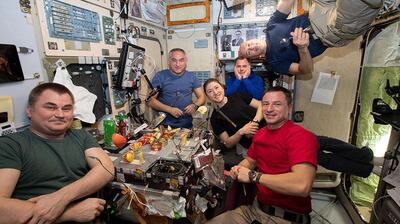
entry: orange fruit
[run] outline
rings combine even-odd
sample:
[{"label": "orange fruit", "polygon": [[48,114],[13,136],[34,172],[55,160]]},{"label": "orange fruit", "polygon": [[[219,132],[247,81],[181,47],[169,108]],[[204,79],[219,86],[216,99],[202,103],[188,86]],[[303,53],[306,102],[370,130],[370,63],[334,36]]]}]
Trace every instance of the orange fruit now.
[{"label": "orange fruit", "polygon": [[121,147],[125,146],[125,145],[127,141],[127,139],[123,136],[117,133],[114,133],[112,136],[112,142],[117,148],[121,148]]}]

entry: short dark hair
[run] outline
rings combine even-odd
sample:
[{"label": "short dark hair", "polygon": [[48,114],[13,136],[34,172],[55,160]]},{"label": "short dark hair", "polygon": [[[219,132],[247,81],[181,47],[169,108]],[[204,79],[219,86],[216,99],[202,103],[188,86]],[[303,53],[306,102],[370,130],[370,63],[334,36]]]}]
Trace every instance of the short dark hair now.
[{"label": "short dark hair", "polygon": [[215,82],[219,84],[220,85],[225,89],[225,85],[221,83],[218,79],[214,78],[210,78],[206,80],[203,85],[203,89],[205,94],[207,95],[206,90],[206,88],[210,83]]},{"label": "short dark hair", "polygon": [[264,95],[270,92],[280,92],[284,93],[286,100],[289,103],[287,104],[291,104],[292,102],[292,95],[291,90],[290,92],[287,88],[280,86],[276,86],[272,87],[268,89],[264,92]]},{"label": "short dark hair", "polygon": [[174,52],[178,52],[176,51],[182,52],[185,56],[186,54],[186,53],[183,49],[179,48],[174,48],[169,51],[169,55],[167,56],[171,57],[169,56]]},{"label": "short dark hair", "polygon": [[244,56],[241,56],[237,57],[234,61],[234,65],[236,65],[237,61],[242,60],[247,60],[249,63],[250,65],[251,61],[249,58],[248,58]]},{"label": "short dark hair", "polygon": [[71,98],[74,104],[74,98],[72,93],[68,88],[63,85],[56,83],[44,83],[42,84],[41,84],[32,89],[29,95],[28,100],[28,106],[33,106],[36,102],[39,96],[46,90],[51,90],[59,94],[68,94]]}]

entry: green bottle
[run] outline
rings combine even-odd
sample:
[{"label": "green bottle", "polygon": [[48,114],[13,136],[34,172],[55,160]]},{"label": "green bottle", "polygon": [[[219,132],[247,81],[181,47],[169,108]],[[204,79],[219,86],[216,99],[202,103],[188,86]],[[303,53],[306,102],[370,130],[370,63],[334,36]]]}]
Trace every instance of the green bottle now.
[{"label": "green bottle", "polygon": [[113,120],[105,120],[103,121],[104,133],[104,144],[110,146],[112,145],[112,135],[116,132],[116,128],[115,121]]}]

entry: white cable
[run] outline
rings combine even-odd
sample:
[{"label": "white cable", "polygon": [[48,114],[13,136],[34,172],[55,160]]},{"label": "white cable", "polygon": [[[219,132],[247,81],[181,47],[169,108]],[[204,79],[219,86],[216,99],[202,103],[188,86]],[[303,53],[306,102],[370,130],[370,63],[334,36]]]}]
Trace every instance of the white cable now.
[{"label": "white cable", "polygon": [[[130,24],[126,30],[127,31],[126,34],[127,38],[129,42],[130,43],[134,45],[137,45],[137,43],[139,39],[140,35],[140,31],[138,31],[137,26],[131,25]],[[135,32],[133,35],[133,31]]]},{"label": "white cable", "polygon": [[178,37],[182,39],[187,39],[191,37],[195,34],[196,28],[192,25],[193,28],[191,33],[187,36],[181,36],[177,33],[179,32],[174,32],[174,34]]},{"label": "white cable", "polygon": [[[130,196],[130,198],[127,208],[127,210],[130,210],[131,205],[133,198],[134,197]],[[131,192],[129,192],[129,193],[131,196]],[[129,189],[130,191],[132,190],[130,189]]]},{"label": "white cable", "polygon": [[136,199],[139,203],[147,208],[151,207],[150,206],[140,201],[136,193],[137,192],[135,192],[130,188],[129,188],[131,196],[132,195],[134,195]]},{"label": "white cable", "polygon": [[147,74],[151,75],[155,70],[156,66],[155,60],[150,56],[145,54],[145,58],[149,58],[151,60],[153,67],[150,73]]},{"label": "white cable", "polygon": [[124,6],[119,13],[119,15],[113,20],[116,21],[119,17],[120,19],[120,17],[122,13],[125,9],[127,4],[125,2]]},{"label": "white cable", "polygon": [[125,35],[121,35],[121,38],[124,40],[121,42],[128,42],[129,44],[129,41]]}]

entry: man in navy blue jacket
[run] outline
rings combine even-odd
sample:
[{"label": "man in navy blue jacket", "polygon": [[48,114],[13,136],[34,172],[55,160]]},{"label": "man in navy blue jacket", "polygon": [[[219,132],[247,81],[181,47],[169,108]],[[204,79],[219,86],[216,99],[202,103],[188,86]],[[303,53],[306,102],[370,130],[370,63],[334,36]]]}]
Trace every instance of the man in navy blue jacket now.
[{"label": "man in navy blue jacket", "polygon": [[[367,31],[382,5],[383,0],[354,0],[350,1],[344,0],[329,1],[325,0],[314,0],[308,13],[288,19],[294,0],[279,0],[276,11],[272,15],[267,23],[266,31],[266,40],[256,39],[249,40],[242,43],[239,50],[240,55],[250,58],[260,58],[265,57],[266,62],[271,65],[274,72],[293,75],[311,73],[313,69],[313,63],[312,58],[322,54],[329,47],[341,47],[346,45]],[[304,32],[307,27],[309,32]]]},{"label": "man in navy blue jacket", "polygon": [[263,94],[264,88],[264,82],[262,78],[254,74],[254,73],[251,69],[250,63],[248,58],[243,57],[239,57],[235,59],[234,75],[230,76],[226,82],[226,94],[227,96],[233,93],[238,92],[245,93],[249,94],[253,99],[261,100]]}]

